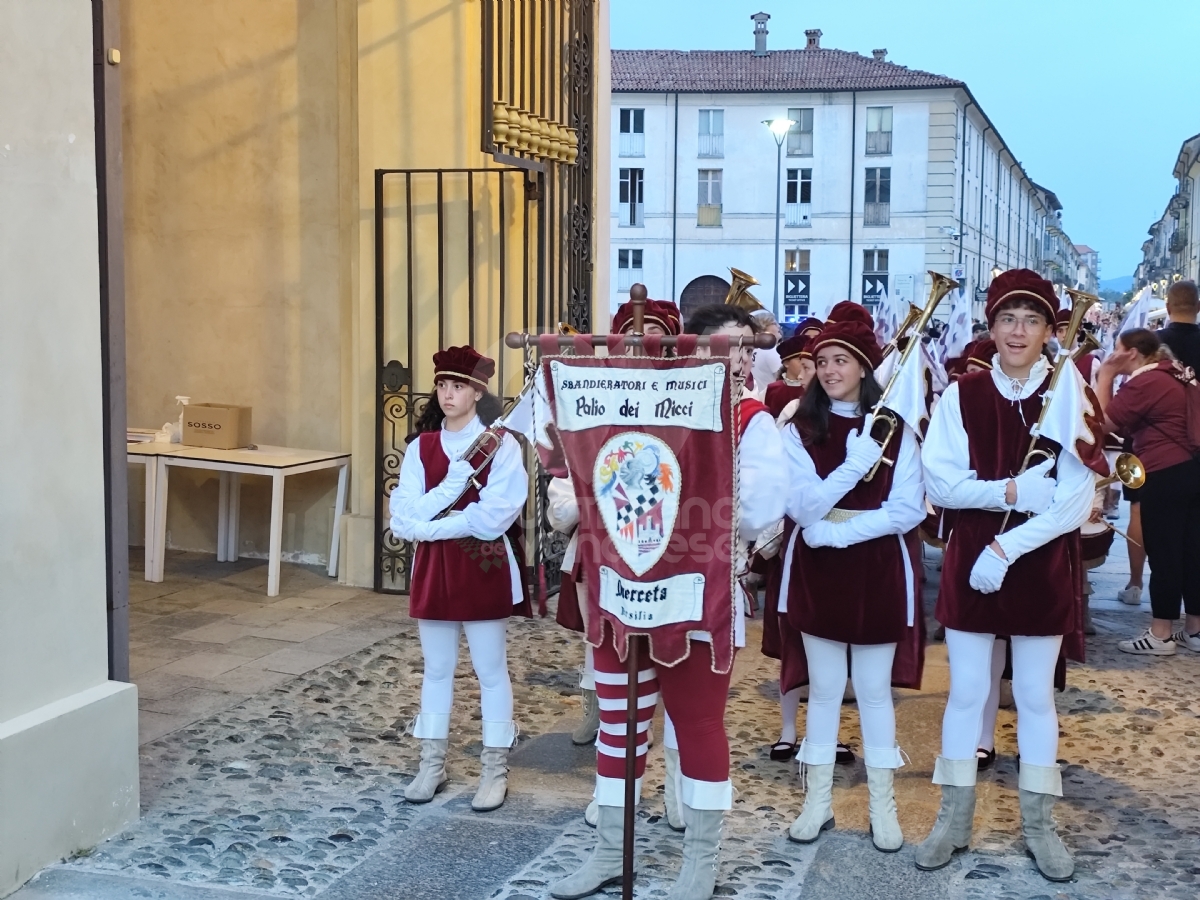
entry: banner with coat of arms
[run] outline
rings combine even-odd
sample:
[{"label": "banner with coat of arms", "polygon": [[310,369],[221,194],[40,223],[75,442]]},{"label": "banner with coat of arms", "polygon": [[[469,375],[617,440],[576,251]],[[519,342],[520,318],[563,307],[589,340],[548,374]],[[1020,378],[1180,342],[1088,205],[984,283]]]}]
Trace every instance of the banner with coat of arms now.
[{"label": "banner with coat of arms", "polygon": [[558,355],[542,358],[542,374],[552,420],[573,481],[580,508],[579,559],[589,586],[588,641],[599,646],[608,628],[623,659],[631,636],[647,634],[653,660],[668,667],[681,661],[689,653],[689,635],[702,631],[711,636],[713,669],[726,672],[733,662],[737,515],[734,502],[736,412],[731,402],[732,381],[727,358],[632,356],[599,357]]}]

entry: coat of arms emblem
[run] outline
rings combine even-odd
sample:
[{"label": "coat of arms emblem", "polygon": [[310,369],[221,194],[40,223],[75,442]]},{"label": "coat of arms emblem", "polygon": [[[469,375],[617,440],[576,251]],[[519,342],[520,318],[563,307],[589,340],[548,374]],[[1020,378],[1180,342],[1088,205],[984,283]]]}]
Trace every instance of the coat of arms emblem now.
[{"label": "coat of arms emblem", "polygon": [[593,484],[596,499],[603,522],[621,558],[635,575],[642,575],[657,563],[665,552],[675,525],[678,510],[681,472],[677,458],[665,442],[650,434],[626,432],[612,437],[601,447],[596,459]]}]

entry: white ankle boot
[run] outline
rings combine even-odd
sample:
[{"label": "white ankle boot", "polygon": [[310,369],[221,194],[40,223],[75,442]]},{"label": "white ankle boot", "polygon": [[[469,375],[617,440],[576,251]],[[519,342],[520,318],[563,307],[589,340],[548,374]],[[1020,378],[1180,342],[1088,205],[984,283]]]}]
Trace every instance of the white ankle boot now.
[{"label": "white ankle boot", "polygon": [[714,893],[719,859],[720,842],[725,812],[721,810],[699,810],[683,805],[683,812],[686,828],[683,844],[684,855],[680,874],[668,895],[668,900],[710,900]]},{"label": "white ankle boot", "polygon": [[405,798],[407,802],[419,804],[430,802],[449,780],[444,766],[449,743],[447,739],[421,739],[421,759],[418,773],[405,789]]},{"label": "white ankle boot", "polygon": [[596,826],[597,842],[592,854],[580,869],[552,886],[549,894],[557,900],[577,900],[595,893],[609,885],[622,882],[623,873],[624,807],[599,806]]},{"label": "white ankle boot", "polygon": [[803,763],[807,786],[804,806],[800,815],[789,829],[789,840],[800,843],[813,843],[823,831],[833,828],[835,824],[832,808],[832,787],[835,763],[817,765]]},{"label": "white ankle boot", "polygon": [[668,825],[672,830],[680,832],[685,830],[685,817],[683,811],[683,806],[679,798],[679,751],[668,747],[664,747],[664,762],[665,766],[664,787],[664,803]]},{"label": "white ankle boot", "polygon": [[509,747],[485,747],[481,750],[481,772],[479,786],[471,804],[473,810],[480,812],[491,811],[501,806],[506,798],[508,769],[507,762]]},{"label": "white ankle boot", "polygon": [[1074,873],[1074,861],[1058,835],[1051,812],[1057,796],[1061,794],[1061,775],[1058,766],[1036,766],[1022,762],[1019,780],[1019,801],[1022,819],[1022,831],[1027,850],[1041,874],[1049,881],[1061,882],[1070,880]]},{"label": "white ankle boot", "polygon": [[872,840],[875,847],[882,852],[896,852],[903,846],[903,836],[899,823],[894,794],[894,768],[876,768],[867,766],[866,770],[867,774],[869,794],[869,812]]}]

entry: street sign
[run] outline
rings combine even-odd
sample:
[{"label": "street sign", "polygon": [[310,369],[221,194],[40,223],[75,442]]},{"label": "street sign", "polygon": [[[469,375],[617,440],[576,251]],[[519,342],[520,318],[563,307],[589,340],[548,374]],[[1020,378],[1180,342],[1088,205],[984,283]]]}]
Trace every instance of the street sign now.
[{"label": "street sign", "polygon": [[864,273],[863,280],[862,300],[863,304],[876,303],[888,292],[888,273]]},{"label": "street sign", "polygon": [[784,322],[797,322],[799,318],[808,314],[810,293],[810,275],[806,272],[783,272],[784,288]]}]

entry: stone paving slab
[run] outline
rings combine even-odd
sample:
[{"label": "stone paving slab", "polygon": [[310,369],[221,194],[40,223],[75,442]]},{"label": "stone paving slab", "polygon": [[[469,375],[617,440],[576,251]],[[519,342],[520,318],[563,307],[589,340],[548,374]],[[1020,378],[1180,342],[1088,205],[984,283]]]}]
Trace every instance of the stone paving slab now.
[{"label": "stone paving slab", "polygon": [[[580,715],[576,670],[583,657],[579,640],[546,620],[512,620],[509,652],[520,738],[511,758],[510,799],[501,810],[480,816],[468,808],[479,769],[479,691],[465,650],[460,656],[448,766],[452,784],[433,804],[415,808],[403,802],[401,790],[417,766],[417,743],[403,733],[419,702],[420,646],[402,600],[346,591],[347,599],[321,609],[275,610],[270,622],[326,622],[329,653],[343,634],[379,642],[293,677],[251,660],[209,680],[171,673],[174,650],[148,674],[146,706],[184,695],[161,709],[190,710],[191,717],[143,711],[142,819],[121,835],[45,873],[15,895],[18,900],[137,897],[179,900],[288,896],[341,898],[482,897],[510,900],[546,897],[546,886],[581,862],[595,838],[581,818],[591,790],[592,750],[571,746],[568,734]],[[1087,664],[1068,668],[1068,690],[1058,695],[1065,796],[1055,810],[1062,834],[1078,860],[1077,879],[1057,886],[1043,880],[1023,853],[1016,799],[1015,712],[1000,710],[995,768],[981,777],[972,849],[939,873],[917,873],[911,862],[912,846],[929,832],[939,797],[930,782],[948,681],[944,644],[930,644],[923,690],[897,692],[898,739],[912,761],[897,773],[897,799],[907,845],[899,854],[879,854],[868,838],[863,764],[838,768],[833,792],[838,828],[806,848],[786,841],[786,830],[803,802],[795,764],[770,762],[766,751],[778,735],[777,664],[757,653],[760,623],[749,623],[748,648],[737,661],[727,709],[736,799],[729,817],[717,894],[762,900],[773,897],[943,897],[953,900],[1194,898],[1200,890],[1200,772],[1200,653],[1153,660],[1118,653],[1114,641],[1143,627],[1149,612],[1115,602],[1126,575],[1119,540],[1107,565],[1090,573],[1097,590],[1091,606],[1099,634],[1089,641]],[[683,840],[661,822],[662,747],[651,750],[638,828],[639,898],[664,897],[678,870]],[[218,652],[228,644],[187,645],[171,636],[212,623],[211,614],[169,605],[169,594],[149,596],[138,605],[162,604],[160,613],[136,620],[135,635],[149,653],[171,642]],[[204,717],[187,698],[215,702],[204,685],[222,682],[230,707]],[[305,571],[290,596],[311,592],[321,604],[339,591]],[[856,709],[843,706],[841,739],[862,747]],[[927,558],[927,611],[936,588],[937,554]],[[182,560],[178,586],[205,568]]]}]

